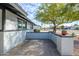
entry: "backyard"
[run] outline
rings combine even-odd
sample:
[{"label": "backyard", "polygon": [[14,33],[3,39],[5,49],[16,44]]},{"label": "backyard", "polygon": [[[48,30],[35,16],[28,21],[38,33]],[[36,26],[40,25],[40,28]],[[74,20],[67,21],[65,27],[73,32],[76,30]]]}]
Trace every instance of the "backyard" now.
[{"label": "backyard", "polygon": [[[79,30],[67,30],[68,34],[66,35],[72,35],[70,34],[75,33],[76,37],[75,35],[74,44],[74,53],[73,51],[74,54],[72,55],[79,56]],[[43,30],[45,29],[41,30],[41,32],[47,32],[52,31],[52,29],[48,30]],[[57,30],[56,33],[60,35],[61,35],[61,31],[63,30]]]},{"label": "backyard", "polygon": [[56,45],[50,40],[42,40],[36,39],[38,40],[31,40],[27,41],[27,40],[22,44],[21,44],[16,47],[12,49],[8,52],[4,55],[11,56],[21,56],[19,55],[24,56],[59,56],[60,55],[57,50],[56,47]]},{"label": "backyard", "polygon": [[[41,40],[40,39],[29,39],[24,41],[22,44],[17,45],[16,47],[11,49],[10,51],[7,52],[6,54],[3,54],[8,56],[20,56],[20,55],[22,56],[23,55],[23,56],[59,56],[61,54],[58,52],[56,44],[52,41],[48,39],[41,39]],[[75,55],[75,56],[79,56],[79,36],[78,35],[75,37],[75,39],[74,39],[74,50],[73,50],[73,55]],[[78,34],[79,33],[79,31],[76,30],[68,30],[68,33],[70,33],[71,34],[73,31],[75,34]],[[61,31],[60,30],[57,30],[57,34],[61,35]],[[46,32],[46,31],[45,31]],[[48,32],[48,31],[47,31]],[[32,34],[32,33],[31,33]],[[68,34],[69,35],[69,34]],[[31,36],[30,36],[31,37]]]},{"label": "backyard", "polygon": [[[77,23],[79,22],[76,22],[76,25],[72,26],[74,25],[70,26],[73,28],[71,29],[65,29],[65,26],[61,26],[61,28],[59,25],[71,23],[75,21],[78,21],[79,19],[79,10],[76,9],[79,8],[79,4],[67,3],[50,3],[50,4],[48,3],[44,4],[46,3],[40,4],[42,3],[38,4],[29,4],[23,3],[17,4],[19,3],[12,3],[14,4],[10,3],[4,3],[0,4],[0,9],[1,7],[0,14],[2,18],[0,20],[1,21],[0,24],[0,55],[11,56],[21,56],[19,55],[24,56],[73,56],[73,55],[77,56],[78,55],[79,57],[79,30],[74,30],[73,27],[75,26],[79,26]],[[78,27],[77,29],[79,29]],[[25,7],[26,6],[28,7]],[[33,9],[30,9],[31,8]],[[49,26],[46,26],[47,25]]]}]

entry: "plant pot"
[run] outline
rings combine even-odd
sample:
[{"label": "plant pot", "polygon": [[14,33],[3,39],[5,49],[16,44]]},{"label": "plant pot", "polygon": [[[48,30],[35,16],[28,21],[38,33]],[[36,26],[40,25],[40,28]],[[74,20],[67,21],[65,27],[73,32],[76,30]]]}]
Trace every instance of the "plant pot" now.
[{"label": "plant pot", "polygon": [[62,31],[62,35],[67,35],[67,31]]}]

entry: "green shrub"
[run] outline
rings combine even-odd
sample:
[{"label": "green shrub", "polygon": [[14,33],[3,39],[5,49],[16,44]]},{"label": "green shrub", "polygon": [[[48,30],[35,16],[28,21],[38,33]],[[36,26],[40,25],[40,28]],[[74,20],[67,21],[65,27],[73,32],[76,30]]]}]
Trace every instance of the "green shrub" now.
[{"label": "green shrub", "polygon": [[79,30],[79,27],[74,28],[77,30]]},{"label": "green shrub", "polygon": [[75,33],[74,32],[70,35],[75,36]]},{"label": "green shrub", "polygon": [[34,29],[34,32],[40,32],[40,30],[38,29]]},{"label": "green shrub", "polygon": [[63,25],[59,28],[64,29],[64,26]]}]

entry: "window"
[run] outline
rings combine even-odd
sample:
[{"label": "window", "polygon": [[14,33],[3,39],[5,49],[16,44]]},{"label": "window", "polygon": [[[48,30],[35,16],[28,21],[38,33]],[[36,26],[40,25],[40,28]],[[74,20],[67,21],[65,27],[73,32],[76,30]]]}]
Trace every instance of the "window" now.
[{"label": "window", "polygon": [[18,29],[21,30],[27,29],[27,25],[26,22],[21,19],[18,19]]},{"label": "window", "polygon": [[19,18],[18,20],[18,29],[21,30],[22,28],[22,22]]},{"label": "window", "polygon": [[27,29],[27,23],[23,21],[22,27],[24,28],[22,29]]}]

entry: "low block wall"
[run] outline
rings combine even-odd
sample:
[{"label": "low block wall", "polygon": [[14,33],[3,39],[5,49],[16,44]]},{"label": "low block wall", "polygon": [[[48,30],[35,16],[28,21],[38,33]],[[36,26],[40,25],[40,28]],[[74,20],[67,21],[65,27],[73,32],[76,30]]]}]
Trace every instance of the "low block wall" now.
[{"label": "low block wall", "polygon": [[27,39],[50,39],[51,40],[56,44],[57,48],[57,49],[61,55],[73,55],[73,51],[74,45],[73,47],[74,43],[74,37],[70,36],[63,36],[56,34],[48,32],[36,32],[38,33],[32,32],[28,32],[26,35]]},{"label": "low block wall", "polygon": [[[2,46],[2,48],[0,48],[0,52],[2,52],[3,49],[4,53],[8,52],[11,48],[14,48],[17,45],[24,42],[23,42],[25,39],[43,39],[43,40],[49,39],[52,40],[56,44],[57,47],[57,49],[61,55],[73,55],[73,48],[74,48],[73,43],[74,43],[74,37],[71,37],[71,36],[61,36],[53,33],[50,33],[50,32],[38,32],[36,33],[31,31],[30,33],[29,30],[25,30],[25,31],[13,31],[13,32],[11,31],[11,32],[3,32],[3,33],[0,33],[0,35],[2,35],[2,39],[4,39],[4,40],[1,40],[1,38],[0,39],[1,41],[0,42],[2,42],[3,41],[4,43],[2,43],[4,46],[1,45],[0,47]],[[2,44],[0,43],[0,44]]]},{"label": "low block wall", "polygon": [[61,55],[66,55],[64,56],[73,55],[74,43],[74,37],[70,36],[61,36],[57,34],[52,34],[52,36],[51,40],[56,44],[57,48],[57,49]]},{"label": "low block wall", "polygon": [[39,39],[37,40],[42,39],[44,40],[45,39],[50,39],[50,35],[49,37],[50,34],[46,32],[27,32],[26,36],[28,40],[29,39]]},{"label": "low block wall", "polygon": [[61,41],[58,40],[58,43],[60,44],[57,44],[58,48],[56,49],[60,50],[62,56],[63,55],[68,55],[66,56],[71,55],[73,55],[74,43],[74,38],[70,37],[63,37],[60,39]]}]

